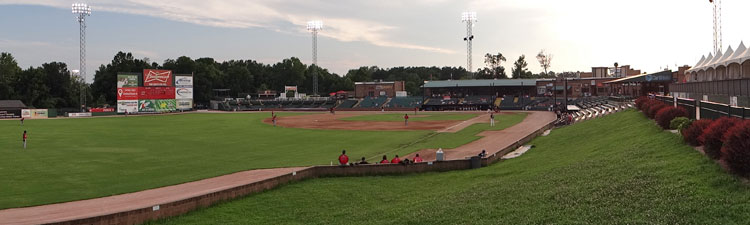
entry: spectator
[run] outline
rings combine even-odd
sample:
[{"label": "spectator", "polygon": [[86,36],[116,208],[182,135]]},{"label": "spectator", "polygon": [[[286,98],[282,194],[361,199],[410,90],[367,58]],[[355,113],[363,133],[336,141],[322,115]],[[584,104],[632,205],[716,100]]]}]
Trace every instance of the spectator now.
[{"label": "spectator", "polygon": [[358,162],[358,165],[362,165],[369,164],[366,160],[365,157],[362,157],[360,162]]},{"label": "spectator", "polygon": [[342,165],[347,165],[347,164],[349,160],[348,156],[346,155],[346,151],[344,150],[342,150],[342,154],[340,155],[338,159],[341,166]]},{"label": "spectator", "polygon": [[402,161],[400,161],[400,164],[405,165],[413,164],[413,162],[411,161],[407,158]]},{"label": "spectator", "polygon": [[416,154],[415,158],[412,160],[416,163],[420,163],[424,161],[423,160],[420,156],[419,154]]},{"label": "spectator", "polygon": [[481,153],[478,155],[480,158],[484,158],[486,155],[486,151],[484,148]]},{"label": "spectator", "polygon": [[400,163],[401,160],[399,159],[398,155],[394,155],[396,156],[391,160],[391,163],[396,164]]},{"label": "spectator", "polygon": [[382,161],[381,159],[380,164],[388,164],[389,162],[387,159],[386,155],[384,155]]}]

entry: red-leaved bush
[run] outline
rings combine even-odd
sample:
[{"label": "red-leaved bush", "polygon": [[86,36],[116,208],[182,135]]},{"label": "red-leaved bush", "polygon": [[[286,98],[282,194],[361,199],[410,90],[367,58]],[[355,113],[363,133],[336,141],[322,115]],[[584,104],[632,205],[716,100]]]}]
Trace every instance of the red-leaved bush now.
[{"label": "red-leaved bush", "polygon": [[657,102],[655,103],[653,103],[649,108],[647,113],[647,117],[653,119],[654,119],[657,112],[663,108],[668,107],[666,104],[656,100],[653,100]]},{"label": "red-leaved bush", "polygon": [[704,129],[703,133],[700,137],[701,141],[704,146],[704,151],[706,155],[710,158],[715,160],[721,158],[721,149],[724,142],[723,138],[725,133],[731,128],[735,125],[742,122],[742,120],[737,118],[731,117],[721,117],[713,122],[708,127]]},{"label": "red-leaved bush", "polygon": [[655,119],[658,125],[664,129],[669,129],[670,127],[670,123],[674,118],[679,117],[688,117],[687,112],[684,108],[680,107],[679,108],[671,106],[666,106],[668,107],[664,107],[657,112],[655,116]]},{"label": "red-leaved bush", "polygon": [[635,105],[637,109],[642,110],[643,104],[649,101],[650,99],[646,96],[641,96],[635,100]]},{"label": "red-leaved bush", "polygon": [[731,171],[741,176],[750,177],[750,121],[745,121],[735,125],[727,131],[724,137],[725,140],[724,145],[721,150],[722,159],[727,165]]},{"label": "red-leaved bush", "polygon": [[702,135],[704,130],[713,122],[713,120],[707,119],[703,119],[692,122],[689,127],[681,131],[683,138],[689,145],[694,146],[699,146],[703,144],[700,140],[700,136]]},{"label": "red-leaved bush", "polygon": [[643,115],[647,115],[647,113],[650,107],[653,105],[658,103],[658,101],[650,99],[647,100],[641,104],[641,106],[640,110],[645,114]]}]

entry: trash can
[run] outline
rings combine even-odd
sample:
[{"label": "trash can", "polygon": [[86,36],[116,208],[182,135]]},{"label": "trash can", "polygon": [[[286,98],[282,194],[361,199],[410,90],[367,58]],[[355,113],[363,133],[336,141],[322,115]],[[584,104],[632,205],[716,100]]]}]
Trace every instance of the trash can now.
[{"label": "trash can", "polygon": [[471,169],[476,169],[481,167],[481,158],[478,156],[473,156],[470,158],[471,164]]},{"label": "trash can", "polygon": [[444,151],[443,153],[442,148],[441,149],[440,147],[436,153],[436,161],[443,161],[444,159]]}]

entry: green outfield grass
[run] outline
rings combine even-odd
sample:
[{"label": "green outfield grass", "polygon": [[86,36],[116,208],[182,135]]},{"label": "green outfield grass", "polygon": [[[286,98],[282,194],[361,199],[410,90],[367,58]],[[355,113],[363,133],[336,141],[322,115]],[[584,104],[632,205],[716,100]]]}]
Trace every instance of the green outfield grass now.
[{"label": "green outfield grass", "polygon": [[[412,112],[408,113],[409,117],[410,115],[409,121],[435,121],[454,120],[461,121],[470,119],[475,117],[479,114],[457,113],[426,112],[420,112],[416,115]],[[380,114],[375,114],[356,116],[344,118],[340,120],[351,121],[395,121],[404,122],[404,113],[384,113]]]},{"label": "green outfield grass", "polygon": [[[342,149],[346,149],[351,158],[367,157],[373,160],[387,153],[390,158],[393,154],[403,155],[425,148],[458,146],[477,139],[476,133],[488,127],[484,125],[476,125],[454,134],[437,134],[432,131],[364,131],[320,130],[275,127],[261,122],[270,115],[266,113],[245,114],[196,114],[74,119],[27,120],[22,128],[17,120],[0,120],[0,190],[0,208],[20,207],[91,198],[131,192],[192,181],[250,169],[316,165],[326,165],[336,160]],[[501,116],[499,127],[507,127],[521,121],[525,115]],[[28,149],[22,150],[21,136],[24,129],[29,131]]]},{"label": "green outfield grass", "polygon": [[726,173],[715,163],[683,143],[679,136],[659,129],[654,123],[635,111],[627,111],[552,131],[549,136],[536,138],[531,144],[537,146],[519,158],[508,160],[477,170],[397,176],[330,178],[315,179],[299,182],[175,218],[159,221],[154,224],[746,224],[750,219],[750,188],[741,181]]}]

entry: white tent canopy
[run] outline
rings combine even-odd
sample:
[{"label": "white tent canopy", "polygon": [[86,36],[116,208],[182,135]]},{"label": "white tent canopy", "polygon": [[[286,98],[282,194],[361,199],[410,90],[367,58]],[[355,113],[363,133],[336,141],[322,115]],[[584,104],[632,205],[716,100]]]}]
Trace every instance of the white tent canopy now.
[{"label": "white tent canopy", "polygon": [[750,60],[750,48],[746,47],[742,41],[736,51],[730,46],[725,52],[718,52],[715,56],[709,53],[707,57],[703,56],[695,65],[695,66],[689,69],[688,72],[695,72],[712,68],[715,69],[720,66],[727,66],[730,64],[736,63],[741,64],[745,61]]}]

